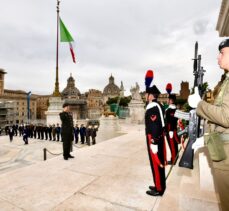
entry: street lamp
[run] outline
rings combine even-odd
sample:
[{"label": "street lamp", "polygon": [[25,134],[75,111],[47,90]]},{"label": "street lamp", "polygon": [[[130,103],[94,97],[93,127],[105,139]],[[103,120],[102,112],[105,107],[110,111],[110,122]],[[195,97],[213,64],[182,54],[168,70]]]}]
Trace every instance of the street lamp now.
[{"label": "street lamp", "polygon": [[30,122],[31,115],[30,108],[30,97],[32,93],[31,92],[30,90],[27,94],[27,120],[29,124]]}]

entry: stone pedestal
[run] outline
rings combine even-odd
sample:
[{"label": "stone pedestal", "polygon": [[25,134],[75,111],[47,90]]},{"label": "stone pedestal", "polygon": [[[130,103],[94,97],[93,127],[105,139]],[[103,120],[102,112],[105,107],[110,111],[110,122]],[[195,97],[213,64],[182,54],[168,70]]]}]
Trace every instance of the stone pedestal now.
[{"label": "stone pedestal", "polygon": [[110,139],[117,136],[117,134],[121,129],[120,125],[119,124],[119,120],[117,116],[109,115],[111,116],[105,117],[106,116],[101,116],[99,120],[100,124],[98,131],[98,140],[102,140],[102,141]]},{"label": "stone pedestal", "polygon": [[143,123],[144,119],[145,112],[144,105],[143,101],[141,100],[131,100],[131,102],[129,104],[130,118],[131,123],[136,123],[140,124]]},{"label": "stone pedestal", "polygon": [[46,111],[46,124],[48,125],[53,124],[57,124],[57,123],[61,124],[61,119],[60,121],[59,113],[62,112],[63,108],[62,110],[63,100],[62,101],[61,97],[50,97],[49,100],[49,104],[48,111]]},{"label": "stone pedestal", "polygon": [[107,117],[106,117],[103,115],[102,115],[99,120],[100,124],[100,128],[104,130],[105,132],[108,129],[114,131],[112,130],[117,131],[119,131],[120,130],[119,119],[116,115],[116,117],[112,115],[110,115]]}]

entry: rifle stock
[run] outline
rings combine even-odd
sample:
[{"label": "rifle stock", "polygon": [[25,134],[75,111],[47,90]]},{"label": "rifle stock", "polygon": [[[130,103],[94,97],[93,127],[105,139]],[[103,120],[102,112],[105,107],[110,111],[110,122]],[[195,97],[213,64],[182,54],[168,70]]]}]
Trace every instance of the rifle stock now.
[{"label": "rifle stock", "polygon": [[179,165],[181,167],[183,167],[193,169],[193,164],[194,150],[192,149],[192,145],[196,140],[198,132],[198,117],[196,114],[196,110],[194,109],[189,112],[189,124],[186,130],[188,134],[189,138],[189,139],[184,152],[180,160]]},{"label": "rifle stock", "polygon": [[190,168],[188,169],[193,169],[193,160],[194,152],[192,148],[192,143],[193,145],[194,141],[189,139],[184,152],[180,160],[179,165],[181,167]]}]

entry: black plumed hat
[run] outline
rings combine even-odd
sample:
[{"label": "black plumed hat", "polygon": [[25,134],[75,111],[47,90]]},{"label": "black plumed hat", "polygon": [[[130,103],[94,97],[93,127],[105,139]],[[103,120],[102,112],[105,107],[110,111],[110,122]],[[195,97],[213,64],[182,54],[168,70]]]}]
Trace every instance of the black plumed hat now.
[{"label": "black plumed hat", "polygon": [[155,86],[157,85],[154,85],[151,87],[146,88],[146,93],[151,94],[157,94],[158,95],[162,93],[159,91],[159,89]]},{"label": "black plumed hat", "polygon": [[169,97],[168,98],[173,100],[174,102],[176,99],[176,95],[174,94],[169,94]]}]

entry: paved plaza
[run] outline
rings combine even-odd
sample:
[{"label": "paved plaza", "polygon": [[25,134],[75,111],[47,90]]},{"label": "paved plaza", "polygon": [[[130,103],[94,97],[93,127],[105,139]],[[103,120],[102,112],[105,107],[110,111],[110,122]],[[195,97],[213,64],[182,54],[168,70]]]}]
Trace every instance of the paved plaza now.
[{"label": "paved plaza", "polygon": [[[0,136],[0,174],[19,168],[39,162],[44,160],[44,148],[48,149],[46,159],[50,159],[59,155],[62,154],[62,142],[36,139],[32,138],[29,138],[29,144],[25,146],[22,136],[14,136],[13,140],[11,143],[8,136]],[[97,137],[96,139],[97,143],[100,143],[114,137],[123,135],[126,132],[116,132],[112,130],[107,134],[103,131],[98,131]],[[73,152],[84,147],[89,147],[85,144],[80,144],[80,137],[78,144],[73,143]]]},{"label": "paved plaza", "polygon": [[[31,140],[29,145],[23,145],[23,141],[18,138],[13,141],[13,143],[9,143],[8,137],[0,137],[1,146],[0,194],[0,210],[6,211],[11,210],[22,211],[45,210],[67,211],[116,210],[120,211],[135,210],[183,210],[212,210],[218,210],[216,205],[217,203],[213,194],[208,191],[203,193],[198,190],[198,168],[195,170],[186,169],[175,166],[167,181],[167,188],[163,197],[154,197],[146,195],[146,191],[149,185],[153,185],[152,177],[146,147],[144,131],[144,125],[122,125],[122,133],[126,134],[112,138],[108,140],[99,142],[95,145],[89,147],[75,148],[72,154],[76,157],[65,162],[62,155],[52,157],[48,153],[48,160],[43,161],[43,153],[42,149],[46,147],[53,152],[59,153],[62,149],[61,143],[56,143],[49,141],[43,141]],[[198,167],[196,159],[194,165]],[[168,165],[166,172],[170,169]]]}]

